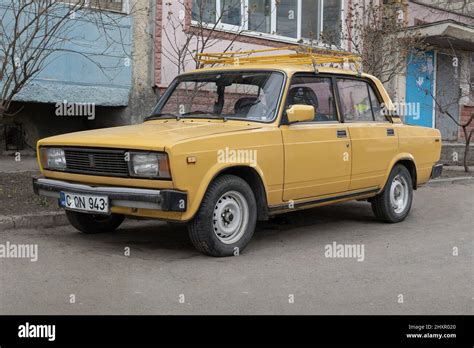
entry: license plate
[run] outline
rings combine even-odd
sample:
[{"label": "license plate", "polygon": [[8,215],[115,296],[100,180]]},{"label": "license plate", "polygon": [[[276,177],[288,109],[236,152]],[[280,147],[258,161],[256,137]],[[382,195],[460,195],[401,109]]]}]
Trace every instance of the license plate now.
[{"label": "license plate", "polygon": [[102,214],[110,214],[109,204],[109,200],[107,196],[101,196],[81,194],[72,193],[64,192],[60,192],[60,205],[66,209],[78,211],[91,212]]}]

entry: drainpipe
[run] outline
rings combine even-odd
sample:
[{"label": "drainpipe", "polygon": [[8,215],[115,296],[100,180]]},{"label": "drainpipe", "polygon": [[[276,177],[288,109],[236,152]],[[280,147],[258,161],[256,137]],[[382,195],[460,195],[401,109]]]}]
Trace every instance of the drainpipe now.
[{"label": "drainpipe", "polygon": [[152,28],[151,29],[151,43],[152,47],[151,60],[151,80],[153,88],[156,95],[156,90],[158,82],[156,79],[155,68],[157,67],[155,66],[156,60],[156,34],[157,34],[156,30],[156,26],[157,16],[156,11],[157,7],[156,4],[158,0],[150,0],[151,4],[151,12],[152,10],[151,22],[150,24]]},{"label": "drainpipe", "polygon": [[[349,9],[351,9],[352,5],[352,0],[348,0],[348,7],[345,14],[346,17],[346,19],[349,13]],[[351,52],[352,52],[352,47],[350,39],[348,42],[348,51]],[[351,28],[352,24],[352,16],[349,17],[348,27]],[[351,34],[353,33],[349,33],[349,36],[353,35]]]}]

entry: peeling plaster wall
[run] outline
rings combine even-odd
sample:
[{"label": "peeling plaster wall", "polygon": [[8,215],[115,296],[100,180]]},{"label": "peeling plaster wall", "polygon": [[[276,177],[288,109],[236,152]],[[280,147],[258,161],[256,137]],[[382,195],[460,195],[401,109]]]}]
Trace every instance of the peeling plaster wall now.
[{"label": "peeling plaster wall", "polygon": [[[175,36],[172,30],[172,26],[168,17],[168,13],[172,13],[176,18],[182,12],[186,15],[184,20],[188,29],[191,24],[191,19],[178,1],[173,1],[155,0],[157,4],[156,39],[155,43],[156,47],[155,56],[155,82],[157,86],[163,89],[177,76],[178,70],[175,64],[176,48],[181,48],[186,37],[182,31],[178,31]],[[254,50],[293,45],[298,44],[293,40],[285,40],[281,38],[260,35],[253,33],[243,32],[235,41],[232,45],[230,51],[243,51]],[[210,52],[221,52],[226,49],[234,38],[235,33],[222,31],[218,36],[223,39],[214,43],[205,51]],[[342,0],[342,17],[350,4],[354,0]],[[186,67],[186,71],[194,69],[194,62],[190,57]],[[195,40],[191,43],[190,47],[196,47]],[[189,3],[193,0],[186,0]]]},{"label": "peeling plaster wall", "polygon": [[155,68],[154,64],[155,50],[155,21],[157,9],[157,0],[135,0],[132,8],[133,18],[133,44],[132,59],[133,63],[132,72],[132,89],[129,106],[127,110],[128,115],[126,117],[129,123],[137,123],[150,114],[155,104],[157,98],[154,91],[155,83]]},{"label": "peeling plaster wall", "polygon": [[[46,48],[53,50],[52,54],[45,60],[41,71],[32,79],[26,85],[15,98],[15,101],[28,102],[56,103],[65,100],[75,103],[93,103],[97,105],[127,106],[131,87],[131,30],[132,20],[129,14],[106,11],[100,12],[93,9],[84,9],[76,12],[74,17],[69,19],[63,23],[57,35],[65,39],[58,43],[53,43]],[[6,14],[3,23],[7,30],[13,30],[14,20],[10,2],[6,0],[0,0],[0,12]],[[55,8],[55,15],[66,13],[67,9],[66,5],[57,4]]]},{"label": "peeling plaster wall", "polygon": [[[149,115],[156,102],[154,72],[154,45],[156,0],[130,0],[130,15],[111,13],[112,17],[120,16],[123,25],[120,35],[125,35],[122,40],[126,46],[114,49],[115,54],[122,51],[111,64],[119,67],[110,79],[90,65],[76,57],[66,55],[63,62],[56,62],[24,88],[12,110],[16,111],[20,110],[11,122],[20,123],[23,128],[27,149],[34,148],[38,139],[53,135],[82,130],[115,126],[140,122],[143,117]],[[55,115],[55,104],[66,100],[74,103],[94,103],[96,118],[92,121],[82,117],[59,117]],[[92,41],[96,29],[86,24],[81,30],[88,30],[87,37]],[[4,145],[3,132],[0,133],[0,153],[5,149]],[[105,43],[98,39],[94,44],[95,50]],[[108,58],[105,56],[100,58],[106,63]]]}]

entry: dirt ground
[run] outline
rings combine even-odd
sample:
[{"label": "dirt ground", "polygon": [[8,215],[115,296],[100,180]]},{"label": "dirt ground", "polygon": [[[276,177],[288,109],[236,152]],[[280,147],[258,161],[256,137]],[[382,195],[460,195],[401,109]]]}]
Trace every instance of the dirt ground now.
[{"label": "dirt ground", "polygon": [[55,211],[59,210],[57,200],[52,198],[41,197],[34,194],[32,186],[32,176],[39,176],[39,172],[20,172],[16,173],[0,173],[0,215],[20,215],[24,214],[48,211]]},{"label": "dirt ground", "polygon": [[[38,212],[51,211],[56,211],[60,210],[56,199],[37,196],[33,193],[32,184],[32,176],[41,174],[36,171],[27,171],[29,172],[7,173],[0,173],[0,215],[19,215]],[[447,167],[443,172],[442,178],[448,178],[470,176],[473,174],[462,171],[449,170]]]}]

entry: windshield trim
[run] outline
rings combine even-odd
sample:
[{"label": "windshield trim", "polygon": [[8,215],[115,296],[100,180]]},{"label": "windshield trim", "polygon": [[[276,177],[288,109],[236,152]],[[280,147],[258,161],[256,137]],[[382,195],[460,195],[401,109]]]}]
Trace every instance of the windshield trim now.
[{"label": "windshield trim", "polygon": [[[271,120],[260,120],[237,117],[221,117],[219,116],[216,118],[228,121],[232,120],[270,124],[275,122],[280,114],[283,96],[288,79],[286,72],[278,69],[246,69],[238,70],[230,69],[228,70],[223,70],[215,71],[215,73],[233,73],[264,72],[279,73],[283,75],[283,80],[278,98],[277,105],[274,115]],[[195,72],[184,73],[175,77],[175,78],[168,87],[163,95],[153,109],[152,113],[149,117],[153,116],[153,115],[157,109],[167,102],[171,94],[175,89],[180,80],[185,77],[199,76],[205,74],[214,73],[214,71],[207,71],[209,70],[201,72]],[[196,115],[187,116],[177,115],[181,119],[191,119],[196,118]],[[216,119],[215,115],[208,117],[201,115],[200,119]],[[154,120],[167,119],[172,117],[157,117],[149,120],[150,121]]]}]

